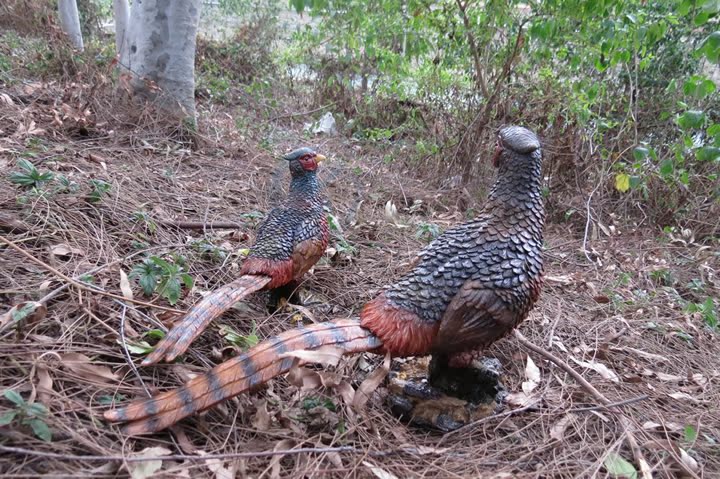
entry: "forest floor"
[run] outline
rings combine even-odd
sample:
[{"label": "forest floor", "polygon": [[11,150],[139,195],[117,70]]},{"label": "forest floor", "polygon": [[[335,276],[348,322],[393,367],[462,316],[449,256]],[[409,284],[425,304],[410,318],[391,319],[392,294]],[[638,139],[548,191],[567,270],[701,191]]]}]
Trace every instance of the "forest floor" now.
[{"label": "forest floor", "polygon": [[[186,419],[171,431],[144,438],[129,438],[101,419],[111,403],[174,387],[252,343],[302,323],[352,316],[383,287],[399,276],[434,233],[458,223],[482,207],[483,195],[472,191],[461,203],[457,191],[439,188],[408,164],[386,162],[377,145],[341,137],[310,137],[302,132],[303,116],[287,116],[269,121],[241,102],[233,106],[201,106],[200,129],[192,144],[173,140],[146,115],[130,121],[112,96],[98,101],[89,85],[25,82],[7,87],[0,95],[0,313],[0,417],[10,423],[0,426],[0,474],[4,477],[397,477],[578,477],[640,475],[641,458],[654,477],[717,477],[720,472],[720,342],[708,326],[713,311],[688,312],[686,305],[718,296],[720,259],[713,249],[681,234],[675,237],[616,216],[585,239],[585,221],[549,221],[546,227],[546,281],[540,302],[519,329],[526,338],[576,371],[617,407],[607,409],[563,368],[509,336],[486,351],[504,365],[503,383],[512,393],[528,392],[522,407],[507,404],[504,411],[447,434],[407,426],[394,418],[385,407],[386,383],[379,386],[364,409],[347,406],[339,387],[296,388],[285,378],[273,379],[265,389],[238,397],[202,415]],[[304,281],[305,305],[268,315],[263,294],[254,295],[212,325],[177,364],[141,368],[132,366],[155,340],[151,331],[169,325],[195,301],[235,277],[259,219],[285,194],[289,176],[277,154],[307,144],[329,156],[320,173],[341,229],[333,229],[329,251]],[[194,282],[174,306],[156,294],[145,297],[136,280],[123,277],[150,256],[184,265]],[[368,353],[344,360],[334,370],[355,389],[383,360]],[[54,176],[35,191],[9,181],[21,158]],[[172,225],[180,221],[205,222],[205,230],[190,230]],[[169,455],[174,457],[132,463],[123,458]],[[237,229],[214,229],[211,224],[220,221],[238,223]],[[392,219],[385,211],[388,200],[398,207]],[[225,327],[239,333],[230,342]],[[289,451],[271,456],[265,451]]]}]

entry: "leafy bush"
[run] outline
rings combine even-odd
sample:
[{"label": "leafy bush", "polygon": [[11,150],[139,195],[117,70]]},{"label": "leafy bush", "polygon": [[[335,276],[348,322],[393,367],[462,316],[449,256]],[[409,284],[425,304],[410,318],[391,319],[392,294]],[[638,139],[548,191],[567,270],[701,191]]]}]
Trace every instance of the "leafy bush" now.
[{"label": "leafy bush", "polygon": [[366,111],[383,112],[382,104],[410,102],[423,118],[411,128],[419,139],[440,146],[432,157],[442,155],[448,168],[461,167],[466,183],[478,177],[476,156],[492,142],[497,123],[521,122],[537,129],[547,144],[559,143],[568,150],[553,161],[562,162],[568,156],[584,164],[560,164],[554,169],[559,181],[580,172],[593,174],[587,184],[603,181],[605,199],[638,206],[662,225],[690,220],[700,212],[717,211],[720,129],[717,123],[718,95],[714,79],[707,77],[707,65],[716,65],[720,59],[720,32],[715,31],[720,5],[712,0],[684,0],[676,2],[621,0],[593,2],[442,0],[438,2],[388,0],[291,0],[296,11],[308,13],[319,22],[317,28],[299,28],[283,61],[291,65],[303,65],[318,75],[308,75],[323,101],[334,99],[347,117],[357,118],[359,131],[396,131],[414,118],[381,117],[377,122]]}]

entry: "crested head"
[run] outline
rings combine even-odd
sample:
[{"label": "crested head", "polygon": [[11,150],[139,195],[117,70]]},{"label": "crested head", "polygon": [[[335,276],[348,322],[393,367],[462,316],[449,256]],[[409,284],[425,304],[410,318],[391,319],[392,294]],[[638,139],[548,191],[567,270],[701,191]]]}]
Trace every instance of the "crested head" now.
[{"label": "crested head", "polygon": [[503,127],[497,130],[497,143],[495,155],[493,159],[494,166],[499,167],[502,159],[507,156],[518,156],[523,157],[528,156],[534,159],[542,158],[539,140],[535,133],[528,129],[520,126],[511,125]]},{"label": "crested head", "polygon": [[282,158],[289,162],[290,171],[293,177],[298,176],[302,176],[307,173],[316,171],[319,163],[326,159],[323,155],[319,154],[312,149],[307,147],[302,147],[284,155]]}]

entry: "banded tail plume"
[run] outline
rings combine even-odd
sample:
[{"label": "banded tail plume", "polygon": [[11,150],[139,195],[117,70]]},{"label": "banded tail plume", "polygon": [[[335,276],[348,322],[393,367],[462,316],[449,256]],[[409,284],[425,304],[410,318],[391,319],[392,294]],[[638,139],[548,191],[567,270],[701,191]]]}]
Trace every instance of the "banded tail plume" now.
[{"label": "banded tail plume", "polygon": [[506,335],[525,319],[539,298],[543,274],[542,250],[544,217],[541,189],[542,154],[537,136],[526,128],[512,126],[499,129],[496,151],[491,163],[498,169],[497,178],[483,209],[476,218],[446,231],[420,252],[417,265],[362,308],[359,320],[348,320],[319,324],[306,329],[289,331],[262,343],[245,354],[218,366],[204,376],[196,378],[179,388],[104,414],[107,420],[130,423],[124,430],[132,434],[151,433],[165,428],[185,417],[249,389],[289,370],[293,362],[282,354],[295,349],[314,349],[328,343],[341,347],[346,354],[367,351],[403,356],[437,355],[439,361],[458,367],[467,365],[479,351]]},{"label": "banded tail plume", "polygon": [[285,295],[294,291],[300,279],[323,255],[329,241],[329,231],[323,205],[327,201],[318,182],[316,172],[319,164],[325,157],[308,148],[300,148],[282,157],[288,161],[292,178],[288,196],[280,207],[274,208],[259,226],[256,239],[241,269],[241,277],[215,291],[198,302],[144,360],[142,365],[150,365],[163,360],[172,361],[186,351],[194,339],[200,335],[212,321],[250,294],[260,290],[270,290],[274,296]]},{"label": "banded tail plume", "polygon": [[277,376],[288,372],[296,359],[282,355],[290,351],[314,349],[328,345],[334,345],[341,348],[345,354],[374,350],[382,345],[380,340],[356,320],[338,320],[333,322],[323,323],[300,329],[293,329],[261,343],[242,354],[217,366],[204,375],[196,377],[177,389],[159,394],[151,399],[136,401],[122,408],[106,411],[103,417],[112,422],[130,422],[122,428],[125,433],[133,435],[152,433],[167,428],[184,418],[260,385]]}]

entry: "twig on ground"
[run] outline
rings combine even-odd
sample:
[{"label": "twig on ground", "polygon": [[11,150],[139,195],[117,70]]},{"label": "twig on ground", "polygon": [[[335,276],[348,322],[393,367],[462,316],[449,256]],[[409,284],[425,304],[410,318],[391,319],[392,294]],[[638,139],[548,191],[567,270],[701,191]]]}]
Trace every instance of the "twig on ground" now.
[{"label": "twig on ground", "polygon": [[647,395],[642,395],[637,397],[612,403],[605,405],[592,406],[588,407],[576,408],[565,411],[567,413],[581,412],[603,410],[607,410],[615,407],[628,405],[643,401],[648,399],[650,397]]},{"label": "twig on ground", "polygon": [[165,226],[175,227],[179,229],[197,230],[216,229],[240,229],[244,227],[242,224],[234,222],[212,222],[208,223],[204,222],[182,221],[160,221],[159,223]]},{"label": "twig on ground", "polygon": [[305,116],[317,112],[335,105],[338,102],[336,101],[330,103],[314,109],[308,111],[300,112],[289,114],[280,115],[269,119],[268,122],[276,121],[280,119],[291,118],[299,116]]},{"label": "twig on ground", "polygon": [[135,375],[140,382],[148,397],[151,397],[152,395],[139,372],[131,357],[127,346],[125,332],[125,326],[127,307],[123,302],[122,306],[122,310],[120,322],[120,338],[122,347],[127,363],[132,370]]},{"label": "twig on ground", "polygon": [[36,264],[44,268],[65,281],[82,290],[133,303],[139,305],[180,314],[186,313],[183,311],[133,299],[132,300],[113,293],[107,292],[96,286],[85,284],[74,279],[66,275],[27,252],[5,237],[0,234],[0,240],[8,246],[21,254]]},{"label": "twig on ground", "polygon": [[607,409],[618,413],[618,419],[625,432],[628,445],[644,479],[651,479],[652,476],[649,464],[645,459],[633,431],[633,426],[628,418],[619,409],[613,408],[613,403],[609,400],[599,391],[567,363],[548,351],[532,343],[519,331],[515,329],[514,334],[515,338],[524,346],[534,352],[542,356],[562,369],[575,379],[580,385],[600,402]]}]

